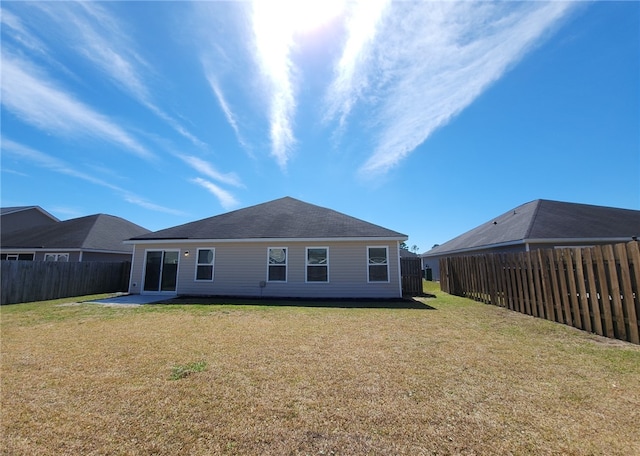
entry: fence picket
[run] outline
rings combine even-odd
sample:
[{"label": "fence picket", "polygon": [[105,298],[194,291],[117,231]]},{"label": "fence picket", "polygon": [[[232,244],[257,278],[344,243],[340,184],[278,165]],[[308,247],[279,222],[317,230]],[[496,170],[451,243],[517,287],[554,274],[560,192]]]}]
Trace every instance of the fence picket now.
[{"label": "fence picket", "polygon": [[1,282],[0,305],[37,301],[92,294],[120,291],[126,291],[128,287],[130,263],[74,262],[50,262],[2,260],[0,264]]},{"label": "fence picket", "polygon": [[536,297],[535,301],[537,309],[537,315],[541,318],[547,318],[545,314],[544,303],[544,297],[542,291],[540,267],[537,254],[534,252],[529,252],[532,264],[532,268],[533,272]]},{"label": "fence picket", "polygon": [[618,275],[616,265],[616,260],[614,250],[612,245],[603,245],[605,258],[608,268],[608,275],[610,282],[610,299],[613,323],[614,323],[615,337],[623,340],[627,340],[621,297],[620,283],[618,279]]},{"label": "fence picket", "polygon": [[629,275],[633,291],[634,289],[633,300],[635,311],[636,321],[640,327],[640,248],[638,242],[631,242],[626,245],[629,262],[630,271]]},{"label": "fence picket", "polygon": [[595,258],[593,256],[594,249],[589,248],[584,250],[585,266],[587,273],[587,279],[589,287],[589,299],[594,331],[599,335],[604,335],[604,331],[602,313],[600,309],[598,288],[595,271],[597,270],[597,266]]},{"label": "fence picket", "polygon": [[577,284],[577,290],[579,302],[578,303],[579,309],[578,313],[580,314],[583,327],[583,329],[589,332],[592,332],[591,318],[589,308],[586,288],[585,273],[583,266],[582,249],[575,249],[573,250],[575,257],[575,276]]},{"label": "fence picket", "polygon": [[579,329],[583,329],[583,326],[580,312],[579,299],[575,277],[575,267],[573,259],[573,249],[563,249],[563,254],[566,261],[566,266],[567,278],[569,290],[568,299],[570,303],[571,310],[573,321],[573,326]]},{"label": "fence picket", "polygon": [[622,287],[622,305],[627,328],[628,340],[639,345],[640,341],[639,329],[637,323],[637,315],[635,311],[635,305],[633,299],[633,291],[630,274],[631,269],[622,267],[622,265],[629,264],[627,253],[626,245],[622,244],[618,244],[614,246],[616,254],[621,266],[619,276]]},{"label": "fence picket", "polygon": [[442,275],[441,289],[451,294],[455,294],[572,326],[602,335],[640,344],[640,250],[638,241],[625,244],[597,246],[581,249],[575,248],[549,249],[513,254],[493,254],[442,258],[440,264]]},{"label": "fence picket", "polygon": [[596,264],[596,269],[597,273],[596,278],[599,291],[598,296],[601,310],[601,314],[603,321],[603,327],[604,335],[608,337],[615,338],[615,332],[613,326],[612,314],[609,289],[605,265],[604,254],[600,246],[593,247],[594,257]]}]

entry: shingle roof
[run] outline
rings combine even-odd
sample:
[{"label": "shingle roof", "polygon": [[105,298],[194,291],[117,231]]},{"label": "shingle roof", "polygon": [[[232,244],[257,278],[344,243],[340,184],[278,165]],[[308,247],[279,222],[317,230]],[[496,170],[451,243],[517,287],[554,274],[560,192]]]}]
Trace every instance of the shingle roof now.
[{"label": "shingle roof", "polygon": [[104,214],[97,214],[64,221],[42,227],[35,227],[1,235],[1,245],[3,249],[14,248],[59,248],[93,250],[102,250],[118,252],[129,252],[133,249],[122,242],[133,236],[141,235],[150,232],[146,229],[121,218]]},{"label": "shingle roof", "polygon": [[289,239],[354,238],[388,238],[407,239],[405,235],[338,212],[333,210],[314,205],[289,197],[279,199],[155,232],[135,237],[131,240],[192,239],[218,239],[223,240],[244,239]]},{"label": "shingle roof", "polygon": [[46,211],[39,206],[33,206],[26,206],[4,207],[0,207],[0,216],[3,216],[18,212],[26,211],[31,210],[36,210],[44,214],[49,217],[56,222],[60,220]]},{"label": "shingle roof", "polygon": [[550,239],[556,240],[571,239],[599,240],[628,238],[630,240],[632,236],[640,236],[640,211],[592,205],[538,199],[515,208],[425,253],[425,256],[491,246],[519,241],[526,241]]}]

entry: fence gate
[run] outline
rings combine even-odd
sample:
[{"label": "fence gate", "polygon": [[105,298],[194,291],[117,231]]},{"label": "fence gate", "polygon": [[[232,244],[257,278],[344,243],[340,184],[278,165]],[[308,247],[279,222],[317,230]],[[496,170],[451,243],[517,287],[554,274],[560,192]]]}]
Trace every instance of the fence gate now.
[{"label": "fence gate", "polygon": [[402,291],[404,296],[417,296],[423,294],[421,260],[419,257],[400,257],[401,267]]}]

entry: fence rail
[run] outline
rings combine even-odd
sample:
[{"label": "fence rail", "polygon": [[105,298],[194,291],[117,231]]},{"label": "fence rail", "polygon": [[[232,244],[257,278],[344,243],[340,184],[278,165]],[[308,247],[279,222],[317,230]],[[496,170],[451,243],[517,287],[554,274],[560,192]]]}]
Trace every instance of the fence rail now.
[{"label": "fence rail", "polygon": [[0,304],[11,304],[93,294],[126,291],[128,286],[131,263],[127,262],[116,263],[110,262],[60,262],[18,261],[2,260],[0,264]]},{"label": "fence rail", "polygon": [[441,289],[448,293],[507,308],[515,311],[565,324],[604,336],[640,344],[640,242],[634,241],[624,244],[613,244],[582,248],[545,249],[519,253],[445,257],[440,260]]}]

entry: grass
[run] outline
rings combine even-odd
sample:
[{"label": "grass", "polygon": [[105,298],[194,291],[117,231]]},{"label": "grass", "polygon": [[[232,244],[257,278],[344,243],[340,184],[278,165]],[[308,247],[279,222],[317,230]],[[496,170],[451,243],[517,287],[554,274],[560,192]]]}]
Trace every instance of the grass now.
[{"label": "grass", "polygon": [[91,454],[267,454],[353,454],[614,455],[640,454],[640,347],[591,335],[568,327],[445,294],[430,284],[434,298],[422,301],[431,308],[302,307],[240,302],[224,305],[185,304],[114,307],[60,301],[4,306],[1,311],[2,455]]},{"label": "grass", "polygon": [[186,364],[178,365],[172,367],[170,379],[173,380],[178,380],[186,377],[190,375],[195,373],[202,372],[206,369],[206,361],[198,361],[190,363]]}]

